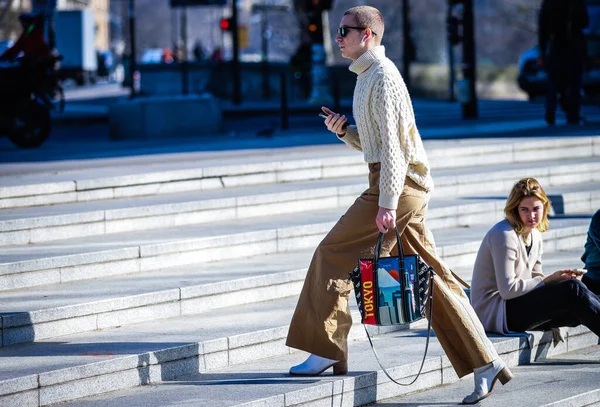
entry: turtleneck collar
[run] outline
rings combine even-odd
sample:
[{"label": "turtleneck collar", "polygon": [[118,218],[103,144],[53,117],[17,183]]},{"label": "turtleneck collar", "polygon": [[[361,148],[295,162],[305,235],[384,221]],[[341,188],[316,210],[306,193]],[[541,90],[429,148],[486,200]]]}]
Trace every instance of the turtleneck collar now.
[{"label": "turtleneck collar", "polygon": [[367,51],[363,54],[349,66],[349,70],[359,75],[364,72],[377,60],[381,60],[385,58],[385,48],[383,45],[379,45],[372,48]]}]

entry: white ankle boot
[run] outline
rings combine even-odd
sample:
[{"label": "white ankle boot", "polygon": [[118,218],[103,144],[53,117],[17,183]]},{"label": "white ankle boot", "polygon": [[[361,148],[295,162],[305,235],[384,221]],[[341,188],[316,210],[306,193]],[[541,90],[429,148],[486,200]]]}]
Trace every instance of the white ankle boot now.
[{"label": "white ankle boot", "polygon": [[291,375],[306,376],[314,376],[319,375],[329,368],[333,367],[333,375],[342,375],[347,373],[347,362],[328,359],[312,354],[304,362],[291,368],[289,372]]},{"label": "white ankle boot", "polygon": [[490,395],[497,380],[499,380],[503,385],[512,379],[513,375],[503,361],[499,357],[487,365],[474,369],[474,374],[475,388],[473,393],[463,399],[462,404],[475,404]]}]

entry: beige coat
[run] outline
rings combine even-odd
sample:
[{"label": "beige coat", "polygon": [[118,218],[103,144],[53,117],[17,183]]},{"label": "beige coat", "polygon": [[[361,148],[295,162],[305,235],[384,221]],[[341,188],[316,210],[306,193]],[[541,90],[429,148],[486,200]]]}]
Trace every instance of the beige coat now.
[{"label": "beige coat", "polygon": [[532,232],[532,248],[528,257],[522,237],[518,236],[507,220],[503,220],[490,229],[484,238],[478,252],[474,267],[471,285],[471,302],[486,331],[504,334],[508,333],[505,311],[506,301],[523,295],[543,285],[542,259],[543,245],[541,233],[535,228]]}]

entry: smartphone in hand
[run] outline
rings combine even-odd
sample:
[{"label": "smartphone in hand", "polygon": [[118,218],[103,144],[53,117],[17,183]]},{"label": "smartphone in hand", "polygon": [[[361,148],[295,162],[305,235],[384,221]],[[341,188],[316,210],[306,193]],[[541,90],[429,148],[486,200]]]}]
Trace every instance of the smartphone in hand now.
[{"label": "smartphone in hand", "polygon": [[[319,116],[323,118],[327,118],[329,115],[323,112],[321,112],[320,111]],[[347,122],[341,127],[344,129],[346,129],[348,127],[348,123]]]},{"label": "smartphone in hand", "polygon": [[572,270],[573,274],[580,276],[586,273],[588,271],[585,269],[574,269]]}]

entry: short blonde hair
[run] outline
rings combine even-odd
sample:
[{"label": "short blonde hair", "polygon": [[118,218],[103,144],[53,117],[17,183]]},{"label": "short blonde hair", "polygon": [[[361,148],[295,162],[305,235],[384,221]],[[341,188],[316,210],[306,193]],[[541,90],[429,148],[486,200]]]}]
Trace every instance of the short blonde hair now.
[{"label": "short blonde hair", "polygon": [[543,215],[541,220],[537,227],[540,232],[544,232],[549,229],[548,214],[550,207],[550,202],[543,188],[535,178],[523,178],[514,185],[508,197],[504,210],[505,215],[508,222],[518,234],[523,234],[525,230],[525,226],[521,220],[518,211],[518,207],[523,199],[529,197],[535,197],[543,203]]},{"label": "short blonde hair", "polygon": [[357,26],[361,27],[370,28],[375,34],[375,40],[377,44],[381,44],[384,32],[384,20],[382,15],[378,9],[370,6],[358,6],[348,9],[343,15],[350,15],[355,18]]}]

